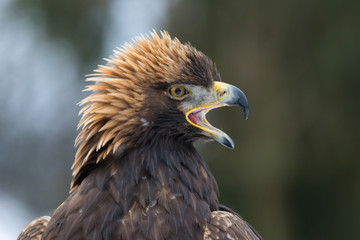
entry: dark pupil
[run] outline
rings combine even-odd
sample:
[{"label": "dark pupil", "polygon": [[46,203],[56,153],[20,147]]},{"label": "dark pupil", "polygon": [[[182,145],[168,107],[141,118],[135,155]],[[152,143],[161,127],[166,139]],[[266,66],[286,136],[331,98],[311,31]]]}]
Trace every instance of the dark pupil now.
[{"label": "dark pupil", "polygon": [[174,92],[175,92],[176,95],[180,95],[182,91],[181,90],[180,88],[176,88]]}]

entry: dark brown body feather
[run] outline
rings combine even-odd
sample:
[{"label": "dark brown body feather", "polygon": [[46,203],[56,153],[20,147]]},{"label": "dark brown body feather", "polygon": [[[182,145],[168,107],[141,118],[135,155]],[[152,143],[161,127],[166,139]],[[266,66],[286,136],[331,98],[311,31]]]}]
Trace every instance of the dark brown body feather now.
[{"label": "dark brown body feather", "polygon": [[[169,239],[259,239],[256,234],[246,222],[236,215],[230,212],[220,211],[217,196],[217,185],[207,166],[190,144],[184,145],[167,140],[158,142],[154,149],[146,148],[142,153],[135,149],[130,149],[112,157],[113,159],[95,169],[55,212],[44,234],[44,239],[149,239],[158,240]],[[134,163],[137,161],[143,161],[141,165]]]},{"label": "dark brown body feather", "polygon": [[186,120],[183,112],[179,111],[179,102],[170,98],[165,93],[170,85],[176,83],[199,85],[207,91],[214,85],[213,81],[220,81],[220,76],[211,60],[188,44],[183,45],[176,39],[172,40],[165,32],[160,36],[153,32],[152,39],[138,39],[136,47],[129,45],[126,49],[116,53],[109,66],[100,66],[99,74],[89,80],[98,82],[87,89],[94,92],[81,103],[86,105],[81,111],[83,115],[79,125],[83,127],[76,141],[79,146],[73,167],[72,191],[69,197],[58,207],[49,221],[39,221],[29,224],[18,239],[41,239],[45,240],[60,239],[101,239],[105,240],[114,239],[128,240],[145,239],[157,240],[244,239],[260,239],[259,235],[237,214],[219,204],[217,195],[218,191],[216,181],[205,163],[198,154],[193,146],[193,141],[204,137],[201,130],[190,125]]},{"label": "dark brown body feather", "polygon": [[34,220],[25,226],[23,231],[20,234],[17,239],[18,240],[41,240],[45,229],[46,228],[49,221],[50,221],[50,217],[46,216],[44,216]]},{"label": "dark brown body feather", "polygon": [[[211,210],[217,210],[218,206],[215,181],[207,167],[191,144],[183,145],[179,142],[165,141],[157,141],[158,145],[147,147],[141,153],[136,149],[129,149],[118,155],[112,155],[113,159],[95,169],[80,185],[62,205],[55,211],[44,235],[44,239],[152,239],[156,240],[165,239],[203,239],[204,225],[211,219]],[[139,160],[143,164],[136,164]]]}]

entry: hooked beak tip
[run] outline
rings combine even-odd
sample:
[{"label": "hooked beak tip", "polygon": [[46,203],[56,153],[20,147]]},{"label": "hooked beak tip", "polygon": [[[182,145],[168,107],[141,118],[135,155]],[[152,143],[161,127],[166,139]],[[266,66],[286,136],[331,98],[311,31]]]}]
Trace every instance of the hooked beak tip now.
[{"label": "hooked beak tip", "polygon": [[230,85],[229,84],[228,90],[229,88],[229,94],[226,100],[225,101],[228,105],[233,106],[240,106],[242,109],[244,113],[244,117],[247,121],[249,112],[249,106],[247,98],[245,94],[238,88],[234,86]]},{"label": "hooked beak tip", "polygon": [[224,135],[226,136],[222,136],[220,139],[216,139],[219,143],[228,148],[233,149],[234,149],[234,143],[232,139],[228,136],[225,133]]},{"label": "hooked beak tip", "polygon": [[244,117],[246,121],[248,119],[249,107],[245,107],[243,109],[244,113]]}]

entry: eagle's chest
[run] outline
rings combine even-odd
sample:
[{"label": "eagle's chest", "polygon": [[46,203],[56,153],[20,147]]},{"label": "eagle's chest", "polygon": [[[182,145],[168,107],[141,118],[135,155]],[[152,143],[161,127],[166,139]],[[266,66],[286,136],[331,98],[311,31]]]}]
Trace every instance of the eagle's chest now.
[{"label": "eagle's chest", "polygon": [[204,225],[208,220],[211,215],[209,205],[205,201],[200,199],[195,193],[189,192],[184,196],[183,194],[175,193],[170,189],[148,181],[152,180],[143,179],[132,187],[130,185],[121,192],[117,190],[115,183],[109,182],[104,188],[99,188],[95,181],[87,185],[83,185],[60,206],[55,212],[48,227],[47,231],[44,235],[45,239],[143,239],[203,239]]},{"label": "eagle's chest", "polygon": [[[111,222],[112,227],[103,229],[104,233],[109,232],[109,235],[113,235],[110,239],[192,239],[202,239],[203,237],[205,217],[198,213],[189,205],[184,201],[184,197],[179,197],[164,199],[156,199],[148,205],[142,206],[139,202],[135,202],[132,208],[128,211],[121,215],[115,220],[108,222]],[[199,203],[200,208],[209,209],[208,206],[200,206],[204,203]],[[208,210],[210,215],[210,210]]]}]

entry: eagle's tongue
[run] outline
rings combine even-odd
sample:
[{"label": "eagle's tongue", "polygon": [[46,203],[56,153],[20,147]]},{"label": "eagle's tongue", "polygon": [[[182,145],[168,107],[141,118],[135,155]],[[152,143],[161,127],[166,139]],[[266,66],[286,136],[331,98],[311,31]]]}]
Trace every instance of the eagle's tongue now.
[{"label": "eagle's tongue", "polygon": [[222,131],[216,128],[209,123],[206,118],[206,114],[215,107],[206,107],[208,108],[203,108],[196,110],[192,112],[188,115],[189,120],[194,123],[194,124],[211,131],[214,132],[218,132],[218,133],[222,132]]}]

